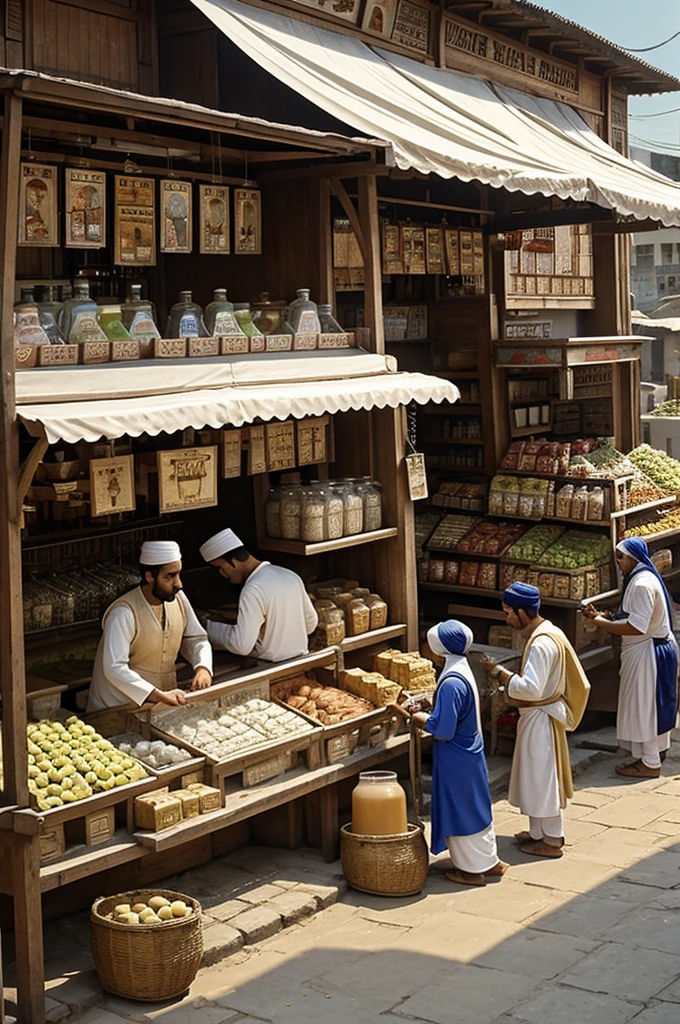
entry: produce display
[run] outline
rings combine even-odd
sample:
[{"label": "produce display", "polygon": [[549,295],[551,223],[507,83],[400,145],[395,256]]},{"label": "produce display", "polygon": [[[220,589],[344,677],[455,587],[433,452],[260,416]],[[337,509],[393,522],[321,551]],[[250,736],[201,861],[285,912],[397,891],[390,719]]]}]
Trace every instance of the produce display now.
[{"label": "produce display", "polygon": [[489,513],[495,515],[507,515],[538,519],[550,513],[550,496],[554,489],[554,482],[540,478],[497,475],[492,479],[489,496]]},{"label": "produce display", "polygon": [[107,919],[120,923],[130,925],[156,925],[192,916],[194,910],[181,900],[170,901],[161,895],[154,895],[146,902],[141,901],[132,905],[126,903],[117,905],[112,912],[106,915]]},{"label": "produce display", "polygon": [[540,524],[530,528],[527,533],[518,540],[507,550],[506,555],[507,559],[515,559],[522,562],[534,562],[565,533],[565,528],[557,525]]},{"label": "produce display", "polygon": [[481,516],[474,517],[463,515],[448,514],[443,518],[430,537],[427,546],[430,551],[441,551],[454,550],[459,541],[475,526],[482,521]]},{"label": "produce display", "polygon": [[657,405],[649,414],[649,415],[657,417],[680,417],[680,400],[676,399],[671,399]]},{"label": "produce display", "polygon": [[668,512],[659,514],[658,518],[646,523],[627,528],[625,532],[625,537],[644,537],[671,530],[680,530],[680,509],[672,509]]},{"label": "produce display", "polygon": [[627,458],[667,494],[680,494],[680,462],[663,452],[657,450],[646,444],[642,444],[632,451]]},{"label": "produce display", "polygon": [[110,790],[147,777],[145,769],[128,754],[121,752],[108,740],[99,735],[93,726],[86,724],[74,715],[67,718],[64,723],[45,719],[27,726],[28,756],[28,787],[32,803],[37,809],[45,811],[84,799],[96,793]]},{"label": "produce display", "polygon": [[122,753],[127,754],[154,769],[164,769],[191,759],[192,755],[186,750],[160,740],[145,741],[142,736],[132,733],[112,737],[111,741]]},{"label": "produce display", "polygon": [[367,700],[335,687],[324,686],[305,676],[301,676],[274,684],[272,688],[272,696],[282,701],[291,707],[315,719],[324,725],[333,725],[350,720],[374,710],[376,706]]},{"label": "produce display", "polygon": [[438,489],[432,498],[432,504],[446,508],[458,508],[473,511],[482,511],[484,507],[484,500],[485,490],[483,484],[458,483],[454,482],[441,482]]},{"label": "produce display", "polygon": [[450,585],[456,585],[486,589],[495,590],[497,586],[497,562],[481,562],[469,560],[459,561],[430,558],[427,563],[427,582]]},{"label": "produce display", "polygon": [[537,559],[537,565],[542,566],[572,570],[583,569],[598,566],[610,561],[612,552],[610,538],[593,532],[568,530]]},{"label": "produce display", "polygon": [[218,700],[152,712],[151,719],[153,725],[162,731],[183,740],[218,761],[226,759],[249,748],[288,737],[293,738],[310,731],[314,727],[303,718],[272,702],[259,698],[252,699],[226,707]]},{"label": "produce display", "polygon": [[518,441],[511,443],[499,467],[500,471],[513,471],[554,475],[566,473],[573,447],[571,443],[562,443],[542,440],[536,441]]},{"label": "produce display", "polygon": [[458,543],[455,549],[457,553],[500,555],[525,532],[526,528],[523,524],[492,521],[483,521],[466,534]]}]

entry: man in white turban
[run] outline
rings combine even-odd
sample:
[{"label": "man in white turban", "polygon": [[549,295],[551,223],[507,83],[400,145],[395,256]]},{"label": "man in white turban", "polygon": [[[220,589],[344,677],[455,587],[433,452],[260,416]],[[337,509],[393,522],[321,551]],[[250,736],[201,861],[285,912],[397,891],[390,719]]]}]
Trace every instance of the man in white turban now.
[{"label": "man in white turban", "polygon": [[205,561],[219,569],[221,575],[232,583],[242,586],[239,601],[237,622],[234,626],[212,621],[207,622],[208,637],[215,646],[242,656],[253,655],[259,659],[275,662],[287,660],[308,653],[308,636],[318,625],[318,617],[301,578],[292,571],[255,558],[231,529],[225,529],[212,537],[200,547],[200,552]]},{"label": "man in white turban", "polygon": [[131,702],[140,705],[148,700],[177,706],[187,702],[184,693],[177,685],[175,665],[180,652],[195,670],[190,689],[204,689],[212,684],[212,649],[207,636],[183,591],[181,579],[181,551],[175,541],[148,541],[142,545],[140,560],[141,585],[112,602],[103,618],[103,633],[97,650],[87,708],[89,713]]}]

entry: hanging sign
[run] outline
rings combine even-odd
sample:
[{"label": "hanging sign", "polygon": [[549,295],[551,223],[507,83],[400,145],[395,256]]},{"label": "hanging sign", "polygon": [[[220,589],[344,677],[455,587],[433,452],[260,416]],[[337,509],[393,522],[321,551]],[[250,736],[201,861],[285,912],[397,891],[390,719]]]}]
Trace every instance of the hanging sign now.
[{"label": "hanging sign", "polygon": [[152,178],[115,175],[114,263],[118,265],[145,266],[156,266],[155,207],[155,184]]},{"label": "hanging sign", "polygon": [[20,196],[18,226],[18,245],[25,246],[56,247],[59,243],[57,180],[57,167],[30,162],[20,164]]},{"label": "hanging sign", "polygon": [[261,192],[257,190],[243,188],[234,190],[235,218],[235,242],[234,251],[238,254],[261,254],[262,250],[261,223]]},{"label": "hanging sign", "polygon": [[225,186],[200,184],[199,188],[200,254],[230,254],[230,243],[229,188]]},{"label": "hanging sign", "polygon": [[96,249],[106,247],[106,172],[77,168],[65,168],[66,182],[65,188],[66,202],[66,230],[65,247],[86,248]]},{"label": "hanging sign", "polygon": [[160,181],[160,208],[161,212],[160,235],[160,251],[166,253],[181,253],[186,254],[192,252],[192,182],[165,179]]},{"label": "hanging sign", "polygon": [[411,501],[426,499],[428,496],[428,487],[425,463],[425,456],[421,453],[415,452],[405,456],[409,493]]},{"label": "hanging sign", "polygon": [[217,505],[217,468],[218,450],[217,446],[158,451],[157,458],[159,485],[159,510],[163,513],[203,508]]},{"label": "hanging sign", "polygon": [[135,510],[136,505],[133,460],[133,455],[121,455],[123,456],[91,460],[89,465],[90,477],[90,489],[91,517],[97,517]]}]

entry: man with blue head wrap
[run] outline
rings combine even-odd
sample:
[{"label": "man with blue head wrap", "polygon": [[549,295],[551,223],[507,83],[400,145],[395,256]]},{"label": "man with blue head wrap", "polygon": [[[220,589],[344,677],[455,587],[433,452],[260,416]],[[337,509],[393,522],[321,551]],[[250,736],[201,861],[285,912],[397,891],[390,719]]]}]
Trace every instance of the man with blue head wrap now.
[{"label": "man with blue head wrap", "polygon": [[641,538],[629,538],[620,542],[616,549],[617,563],[623,575],[623,594],[619,611],[612,620],[600,615],[592,605],[586,607],[584,614],[609,633],[621,637],[620,686],[617,713],[617,736],[620,746],[631,751],[634,761],[616,767],[617,774],[630,778],[658,778],[661,773],[661,753],[670,746],[670,734],[676,723],[677,704],[678,649],[672,630],[672,606],[665,583],[650,558],[646,542]]},{"label": "man with blue head wrap", "polygon": [[516,834],[515,838],[523,852],[542,857],[562,857],[564,844],[562,810],[573,793],[573,788],[566,731],[576,728],[585,709],[590,687],[577,656],[562,630],[540,615],[540,592],[537,587],[518,581],[510,585],[503,594],[503,609],[508,625],[523,632],[526,641],[519,673],[514,674],[498,665],[489,666],[490,674],[504,684],[509,702],[519,707],[519,718],[512,765],[508,800],[529,817],[529,829]]},{"label": "man with blue head wrap", "polygon": [[431,849],[435,855],[448,848],[454,869],[444,873],[448,879],[461,884],[483,886],[487,877],[501,876],[508,867],[498,857],[494,830],[476,681],[465,656],[473,640],[472,631],[462,622],[451,619],[432,627],[428,633],[428,643],[433,652],[446,658],[439,681],[433,713],[429,715],[420,712],[414,715],[415,722],[434,736],[431,820]]}]

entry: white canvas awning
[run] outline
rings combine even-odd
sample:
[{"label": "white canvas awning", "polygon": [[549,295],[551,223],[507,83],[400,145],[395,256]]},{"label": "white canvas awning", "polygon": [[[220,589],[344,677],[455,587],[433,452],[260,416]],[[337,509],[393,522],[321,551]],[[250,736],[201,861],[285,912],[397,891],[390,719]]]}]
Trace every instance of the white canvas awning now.
[{"label": "white canvas awning", "polygon": [[292,353],[285,356],[263,355],[252,358],[224,357],[213,360],[172,360],[149,367],[138,363],[17,371],[16,380],[18,414],[32,435],[45,436],[50,443],[86,441],[130,435],[169,433],[189,427],[197,429],[239,426],[259,420],[267,421],[373,408],[396,407],[410,403],[455,402],[460,397],[457,387],[447,380],[418,373],[398,372],[394,358],[354,350],[347,352]]},{"label": "white canvas awning", "polygon": [[463,73],[431,67],[390,52],[371,47],[357,39],[233,0],[193,0],[194,4],[234,43],[276,78],[341,121],[371,137],[391,142],[397,167],[469,181],[474,180],[499,188],[592,203],[638,219],[651,218],[668,226],[680,224],[680,184],[626,158],[600,139],[575,110],[563,103],[539,98]]}]

